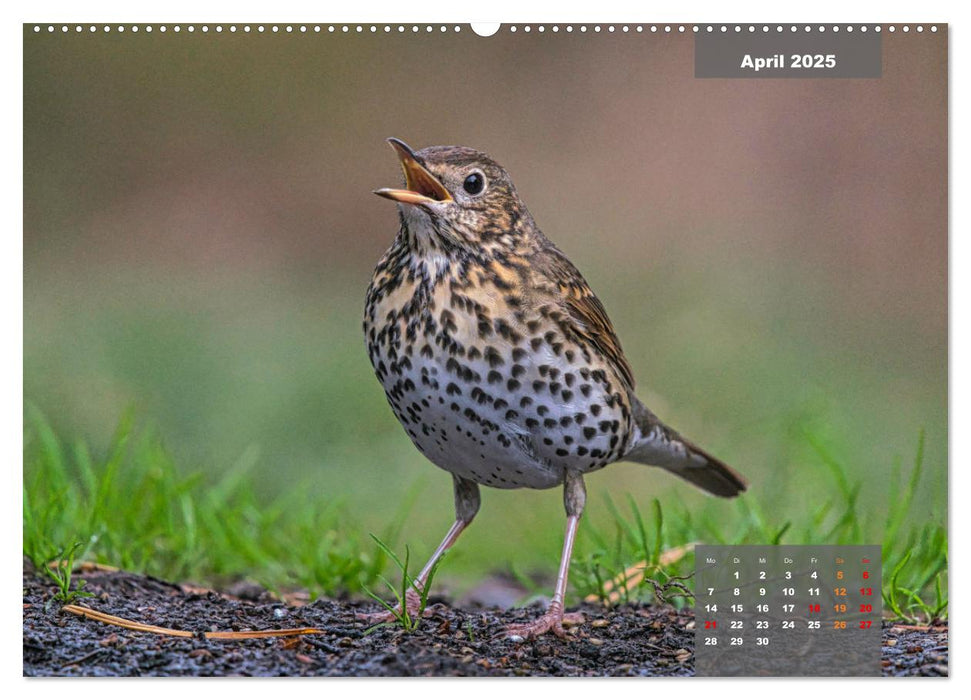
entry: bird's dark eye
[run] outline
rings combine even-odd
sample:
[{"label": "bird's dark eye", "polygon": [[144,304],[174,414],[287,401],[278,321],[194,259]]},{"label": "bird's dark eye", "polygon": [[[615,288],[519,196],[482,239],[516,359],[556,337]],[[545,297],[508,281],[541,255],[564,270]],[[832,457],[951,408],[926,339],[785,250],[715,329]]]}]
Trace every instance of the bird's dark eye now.
[{"label": "bird's dark eye", "polygon": [[471,195],[478,195],[485,189],[485,179],[482,173],[476,171],[468,175],[463,182],[463,187],[466,192]]}]

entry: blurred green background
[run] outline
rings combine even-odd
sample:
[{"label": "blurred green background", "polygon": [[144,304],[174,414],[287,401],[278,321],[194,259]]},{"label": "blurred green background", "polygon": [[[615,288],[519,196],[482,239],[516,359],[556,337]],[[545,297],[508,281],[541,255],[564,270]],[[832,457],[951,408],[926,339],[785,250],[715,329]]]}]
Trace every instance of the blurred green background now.
[{"label": "blurred green background", "polygon": [[[926,431],[926,470],[912,514],[915,522],[946,522],[947,497],[947,50],[944,36],[884,36],[884,78],[877,80],[694,80],[691,36],[635,34],[501,33],[482,39],[463,26],[461,32],[265,33],[36,33],[24,28],[24,399],[42,409],[59,433],[104,449],[126,406],[157,429],[180,464],[224,470],[248,450],[259,450],[253,477],[266,496],[300,488],[343,503],[363,530],[379,532],[411,489],[419,489],[401,538],[426,553],[452,521],[451,480],[417,453],[391,413],[366,357],[360,325],[364,292],[374,265],[397,231],[397,212],[370,190],[398,183],[401,171],[384,138],[397,135],[415,147],[460,143],[485,150],[506,167],[541,228],[576,262],[608,309],[639,381],[639,396],[668,422],[725,459],[750,479],[752,495],[778,523],[829,499],[834,489],[820,447],[861,483],[860,502],[876,523],[887,507],[886,482],[896,459],[911,464],[921,428]],[[480,514],[446,569],[470,578],[506,564],[553,569],[564,524],[560,492],[488,492]],[[604,522],[604,494],[683,503],[735,527],[737,505],[710,499],[654,469],[618,464],[588,479],[590,520]]]}]

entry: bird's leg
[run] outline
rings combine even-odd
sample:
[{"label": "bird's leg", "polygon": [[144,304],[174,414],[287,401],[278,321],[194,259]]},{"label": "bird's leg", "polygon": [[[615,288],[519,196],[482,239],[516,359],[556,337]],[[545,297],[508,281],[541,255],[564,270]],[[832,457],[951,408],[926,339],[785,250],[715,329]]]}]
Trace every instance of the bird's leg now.
[{"label": "bird's leg", "polygon": [[[506,636],[515,641],[524,641],[552,631],[557,637],[564,638],[566,633],[563,628],[564,614],[564,603],[573,546],[578,525],[585,503],[586,494],[582,474],[567,472],[564,485],[564,501],[567,517],[567,524],[559,569],[553,596],[547,611],[533,622],[509,625],[505,630]],[[576,619],[575,615],[568,615],[566,619]]]},{"label": "bird's leg", "polygon": [[[471,523],[480,506],[480,498],[478,484],[453,474],[456,519],[442,541],[418,575],[407,588],[405,600],[407,614],[413,619],[419,615],[421,608],[421,595],[436,564],[442,556],[455,542],[464,529]],[[359,615],[358,617],[372,623],[388,622],[394,620],[396,615],[390,611],[380,613]],[[401,612],[400,604],[394,608],[397,613]]]}]

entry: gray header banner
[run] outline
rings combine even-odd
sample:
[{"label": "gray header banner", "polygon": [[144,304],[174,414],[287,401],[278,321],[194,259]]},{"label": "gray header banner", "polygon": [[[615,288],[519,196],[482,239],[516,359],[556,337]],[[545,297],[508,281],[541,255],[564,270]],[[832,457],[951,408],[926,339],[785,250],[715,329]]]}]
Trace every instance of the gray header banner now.
[{"label": "gray header banner", "polygon": [[695,78],[880,78],[882,74],[882,51],[881,34],[872,30],[847,32],[844,28],[834,33],[829,26],[824,33],[816,29],[806,33],[801,25],[798,32],[791,32],[788,27],[782,32],[776,32],[774,25],[770,32],[700,31],[695,37]]}]

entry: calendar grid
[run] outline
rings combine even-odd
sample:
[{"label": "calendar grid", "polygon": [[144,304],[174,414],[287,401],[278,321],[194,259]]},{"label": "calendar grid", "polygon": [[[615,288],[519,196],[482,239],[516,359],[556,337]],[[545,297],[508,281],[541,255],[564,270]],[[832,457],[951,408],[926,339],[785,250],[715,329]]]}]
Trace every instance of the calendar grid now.
[{"label": "calendar grid", "polygon": [[859,676],[880,675],[882,601],[881,594],[881,548],[877,545],[842,545],[710,546],[697,546],[695,553],[696,674],[700,676]]}]

